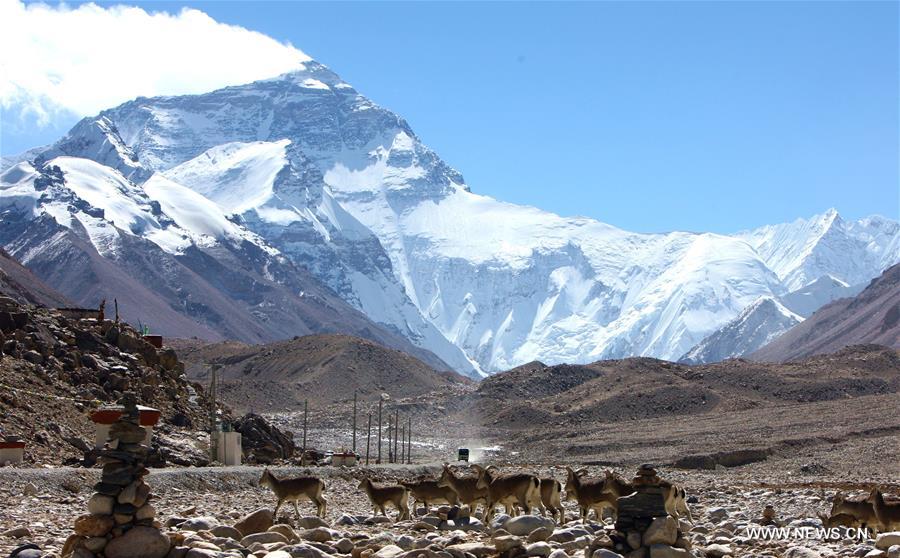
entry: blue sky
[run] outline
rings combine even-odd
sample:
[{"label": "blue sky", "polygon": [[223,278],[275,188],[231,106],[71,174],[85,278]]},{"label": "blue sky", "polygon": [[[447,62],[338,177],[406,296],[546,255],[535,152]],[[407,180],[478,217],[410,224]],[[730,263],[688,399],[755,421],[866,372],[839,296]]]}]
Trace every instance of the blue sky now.
[{"label": "blue sky", "polygon": [[[898,7],[897,2],[722,2],[548,3],[341,3],[255,2],[137,3],[148,10],[178,11],[183,5],[198,8],[219,21],[246,27],[290,43],[329,66],[368,97],[405,117],[420,137],[466,177],[472,191],[569,215],[585,215],[634,231],[682,230],[728,232],[811,215],[835,206],[847,219],[875,213],[900,218],[900,151]],[[71,113],[56,114],[46,129],[12,124],[9,110],[4,112],[3,153],[54,139],[76,119]]]}]

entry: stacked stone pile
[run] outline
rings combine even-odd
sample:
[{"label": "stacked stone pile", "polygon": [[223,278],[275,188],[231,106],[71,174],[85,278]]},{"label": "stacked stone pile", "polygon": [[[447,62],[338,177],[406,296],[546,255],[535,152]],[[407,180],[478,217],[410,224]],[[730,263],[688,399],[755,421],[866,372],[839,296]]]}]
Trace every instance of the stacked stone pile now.
[{"label": "stacked stone pile", "polygon": [[632,482],[635,489],[635,493],[618,498],[618,512],[614,530],[594,540],[585,555],[594,558],[623,555],[629,558],[690,558],[692,545],[686,535],[688,528],[666,512],[665,501],[668,486],[662,482],[652,465],[642,465]]},{"label": "stacked stone pile", "polygon": [[95,492],[88,502],[88,513],[77,518],[74,525],[75,534],[67,541],[62,553],[63,558],[70,556],[74,558],[93,558],[101,556],[108,558],[163,558],[170,550],[170,541],[155,520],[156,513],[151,502],[151,490],[143,479],[148,472],[146,464],[150,449],[143,443],[145,431],[139,424],[139,413],[133,393],[126,393],[120,402],[123,407],[123,414],[110,430],[110,441],[101,453],[99,461],[103,466],[101,480],[94,487]]}]

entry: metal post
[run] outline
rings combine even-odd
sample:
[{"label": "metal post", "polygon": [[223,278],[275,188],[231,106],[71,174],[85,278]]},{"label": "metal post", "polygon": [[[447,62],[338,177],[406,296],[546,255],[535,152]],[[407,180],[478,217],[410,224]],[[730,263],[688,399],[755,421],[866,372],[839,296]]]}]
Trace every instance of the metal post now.
[{"label": "metal post", "polygon": [[407,440],[407,464],[411,464],[411,440],[412,436],[411,431],[411,417],[408,417]]},{"label": "metal post", "polygon": [[354,390],[353,407],[352,446],[352,450],[355,454],[357,446],[357,392]]},{"label": "metal post", "polygon": [[366,466],[370,465],[369,464],[369,454],[371,434],[372,420],[372,416],[371,411],[368,415],[367,437],[366,444]]},{"label": "metal post", "polygon": [[378,435],[377,444],[378,448],[376,464],[380,464],[382,456],[382,413],[383,399],[379,399],[378,412]]}]

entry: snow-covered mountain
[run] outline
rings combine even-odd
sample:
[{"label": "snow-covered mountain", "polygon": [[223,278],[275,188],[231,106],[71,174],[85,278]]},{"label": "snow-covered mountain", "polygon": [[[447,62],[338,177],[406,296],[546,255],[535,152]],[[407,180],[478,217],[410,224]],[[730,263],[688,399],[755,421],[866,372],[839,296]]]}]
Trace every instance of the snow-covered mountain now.
[{"label": "snow-covered mountain", "polygon": [[791,311],[774,298],[766,296],[759,299],[747,307],[733,320],[700,342],[678,361],[690,364],[698,364],[716,362],[730,358],[735,358],[747,355],[766,345],[802,321],[802,317]]},{"label": "snow-covered mountain", "polygon": [[818,309],[834,300],[856,296],[865,287],[865,283],[854,285],[850,285],[829,275],[824,275],[796,290],[782,296],[780,302],[791,311],[805,318],[809,317]]},{"label": "snow-covered mountain", "polygon": [[835,209],[831,209],[823,214],[809,219],[798,219],[794,222],[763,227],[736,235],[748,242],[778,276],[788,291],[795,291],[823,277],[829,276],[847,285],[863,285],[900,259],[900,225],[895,221],[878,216],[874,216],[851,222],[843,220]]},{"label": "snow-covered mountain", "polygon": [[[0,191],[0,210],[17,224],[0,229],[0,240],[27,263],[47,248],[21,238],[48,239],[52,226],[81,228],[102,257],[115,261],[116,245],[107,241],[113,229],[157,246],[165,254],[185,261],[187,254],[238,245],[254,247],[255,268],[267,280],[297,293],[286,274],[268,274],[277,264],[307,271],[360,313],[463,372],[493,372],[537,359],[551,364],[638,355],[677,359],[762,297],[776,298],[828,276],[850,285],[860,284],[900,258],[900,225],[879,216],[847,223],[836,212],[729,236],[691,233],[637,234],[586,218],[568,218],[472,193],[461,175],[421,142],[404,119],[370,101],[326,67],[309,61],[302,69],[276,78],[193,96],[140,98],[82,121],[55,145],[27,153],[27,162],[4,175]],[[78,165],[102,167],[106,174],[96,186],[83,185]],[[20,180],[30,172],[70,186],[50,193],[39,190],[40,179]],[[190,303],[172,310],[186,319],[198,318]],[[202,324],[221,335],[241,336],[206,319]],[[28,235],[40,221],[48,232]],[[212,279],[199,262],[191,270]],[[101,201],[96,193],[108,189],[113,193]]]}]

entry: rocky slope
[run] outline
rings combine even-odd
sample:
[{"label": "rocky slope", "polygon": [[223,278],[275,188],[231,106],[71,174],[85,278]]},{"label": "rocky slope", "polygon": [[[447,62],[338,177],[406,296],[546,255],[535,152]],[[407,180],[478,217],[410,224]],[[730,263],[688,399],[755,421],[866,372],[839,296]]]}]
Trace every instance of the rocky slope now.
[{"label": "rocky slope", "polygon": [[[189,381],[184,374],[184,367],[172,348],[158,349],[148,343],[129,325],[109,319],[100,322],[95,311],[92,316],[62,314],[56,310],[20,304],[4,295],[0,300],[0,433],[22,437],[27,442],[26,463],[58,465],[63,462],[92,464],[94,428],[89,415],[102,405],[116,403],[126,391],[135,391],[141,403],[161,410],[160,424],[155,429],[153,466],[168,464],[192,465],[208,463],[206,427],[208,423],[209,403],[201,386]],[[264,461],[273,452],[270,428],[263,420],[264,427],[248,428],[247,446],[258,450],[254,455]],[[224,405],[219,409],[222,420],[234,422],[231,411]],[[280,451],[283,444],[275,443],[275,450]],[[248,426],[254,422],[245,417]],[[255,437],[251,431],[262,432]]]},{"label": "rocky slope", "polygon": [[742,360],[734,360],[707,365],[689,366],[651,359],[628,359],[596,362],[588,365],[527,366],[493,376],[478,385],[473,403],[478,415],[489,424],[529,429],[538,426],[551,428],[565,425],[624,421],[654,417],[678,417],[775,405],[787,402],[817,402],[867,395],[900,393],[900,355],[895,350],[876,346],[859,346],[838,353],[787,364],[765,364]]},{"label": "rocky slope", "polygon": [[[310,60],[299,70],[276,78],[199,95],[137,99],[82,121],[54,145],[33,152],[4,175],[0,189],[1,243],[55,287],[69,283],[57,271],[71,249],[51,242],[68,231],[96,249],[97,255],[163,300],[155,305],[143,304],[157,321],[182,336],[188,323],[199,322],[208,333],[252,342],[318,331],[343,331],[366,337],[358,324],[336,323],[346,329],[316,329],[311,323],[331,313],[300,319],[308,310],[294,298],[314,291],[311,280],[291,281],[300,267],[366,317],[463,373],[496,372],[539,358],[551,364],[643,355],[676,360],[762,296],[776,297],[799,290],[827,276],[850,286],[866,281],[900,259],[900,224],[878,217],[846,222],[833,210],[811,218],[731,235],[683,233],[637,234],[589,219],[563,217],[473,194],[460,174],[427,148],[402,118],[367,99],[328,68]],[[73,284],[73,299],[86,298],[97,281]],[[130,245],[135,243],[156,254],[149,266]]]},{"label": "rocky slope", "polygon": [[836,351],[848,345],[863,343],[875,343],[893,347],[900,347],[900,265],[894,265],[873,281],[855,297],[837,300],[823,307],[802,323],[796,326],[779,338],[750,355],[753,359],[767,361],[783,361],[801,358],[811,355]]},{"label": "rocky slope", "polygon": [[471,381],[452,372],[437,372],[421,361],[409,355],[357,337],[330,334],[305,336],[265,345],[248,345],[234,342],[209,344],[180,340],[173,342],[181,359],[185,362],[189,378],[208,384],[210,365],[219,366],[218,377],[223,398],[235,409],[277,412],[301,408],[305,399],[315,406],[325,406],[336,402],[347,403],[356,391],[360,401],[376,399],[383,394],[396,398],[415,396]]},{"label": "rocky slope", "polygon": [[62,294],[48,286],[33,273],[13,258],[4,250],[0,249],[0,295],[11,298],[21,304],[30,304],[52,307],[72,306],[71,302]]},{"label": "rocky slope", "polygon": [[[414,433],[414,453],[418,459],[448,460],[458,447],[469,447],[478,458],[523,463],[568,461],[636,466],[643,462],[705,466],[710,463],[732,466],[750,461],[764,462],[789,457],[820,463],[831,470],[871,474],[884,470],[900,447],[900,417],[893,410],[900,402],[900,353],[893,349],[870,345],[850,347],[832,355],[821,355],[786,364],[762,363],[739,359],[694,366],[644,358],[601,361],[586,365],[546,365],[537,361],[494,375],[475,385],[460,384],[416,396],[390,399],[385,409],[411,421]],[[345,403],[309,407],[310,438],[321,448],[349,447],[351,441],[352,407]],[[298,433],[303,423],[302,410],[266,415],[281,427]],[[359,413],[377,412],[377,400],[361,399]],[[861,443],[868,446],[865,454],[857,453]],[[847,453],[828,456],[836,447]],[[360,426],[365,440],[365,421]]]}]

